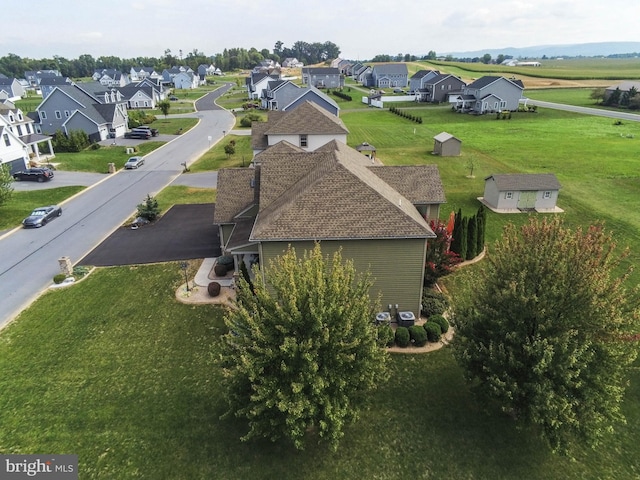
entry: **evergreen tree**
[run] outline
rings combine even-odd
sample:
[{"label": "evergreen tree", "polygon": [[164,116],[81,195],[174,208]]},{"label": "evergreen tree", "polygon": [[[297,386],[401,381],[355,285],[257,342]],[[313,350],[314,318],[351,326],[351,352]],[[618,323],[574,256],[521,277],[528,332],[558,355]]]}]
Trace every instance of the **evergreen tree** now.
[{"label": "evergreen tree", "polygon": [[477,216],[475,215],[468,219],[467,230],[467,245],[466,260],[470,260],[476,257],[477,253]]}]

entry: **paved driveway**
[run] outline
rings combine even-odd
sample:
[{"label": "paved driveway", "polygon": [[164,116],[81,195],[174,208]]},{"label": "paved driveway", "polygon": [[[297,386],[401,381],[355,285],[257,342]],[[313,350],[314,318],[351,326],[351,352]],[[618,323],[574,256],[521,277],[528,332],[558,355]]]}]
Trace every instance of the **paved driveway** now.
[{"label": "paved driveway", "polygon": [[154,224],[141,227],[135,230],[125,227],[117,229],[78,263],[80,265],[105,266],[115,266],[207,258],[220,256],[220,244],[217,226],[212,225],[215,204],[196,204],[194,205],[175,205]]}]

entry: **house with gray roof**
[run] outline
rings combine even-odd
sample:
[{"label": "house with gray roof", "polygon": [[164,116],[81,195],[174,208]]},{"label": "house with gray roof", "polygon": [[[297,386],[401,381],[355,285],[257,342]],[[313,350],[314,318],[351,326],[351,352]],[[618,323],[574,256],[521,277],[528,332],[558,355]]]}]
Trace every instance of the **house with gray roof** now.
[{"label": "house with gray roof", "polygon": [[398,87],[403,88],[408,85],[408,71],[406,63],[381,63],[373,66],[369,74],[365,75],[363,85],[367,87],[384,88],[393,88]]},{"label": "house with gray roof", "polygon": [[625,94],[629,95],[631,91],[631,96],[637,95],[640,91],[640,81],[623,81],[623,82],[610,86],[605,89],[604,98],[605,103],[617,89],[621,95]]},{"label": "house with gray roof", "polygon": [[43,98],[46,98],[53,90],[56,86],[65,85],[69,85],[73,82],[69,77],[59,76],[52,76],[50,77],[44,77],[40,79],[39,87]]},{"label": "house with gray roof", "polygon": [[251,72],[248,77],[245,78],[245,85],[247,90],[248,98],[253,100],[260,99],[263,95],[263,90],[267,88],[268,83],[275,80],[279,80],[281,77],[279,73],[270,74],[261,72]]},{"label": "house with gray roof", "polygon": [[340,118],[332,114],[314,102],[306,101],[290,110],[284,111],[270,111],[266,122],[252,122],[252,147],[254,154],[254,161],[257,161],[257,154],[282,141],[286,141],[306,151],[314,151],[332,140],[336,140],[346,144],[348,130]]},{"label": "house with gray roof", "polygon": [[440,205],[446,200],[436,165],[384,167],[341,142],[334,140],[311,152],[283,141],[262,152],[255,168],[223,169],[219,171],[217,200],[213,223],[218,224],[223,252],[234,257],[237,272],[240,263],[258,259],[261,268],[266,268],[271,260],[280,255],[291,245],[301,254],[319,242],[324,255],[331,255],[340,249],[344,259],[352,260],[357,270],[370,272],[374,281],[371,293],[372,299],[381,294],[382,305],[397,304],[400,311],[412,311],[417,318],[420,313],[427,242],[436,236],[429,226],[429,220],[438,216]]},{"label": "house with gray roof", "polygon": [[126,103],[116,89],[107,89],[96,82],[80,85],[76,84],[57,86],[40,104],[36,110],[38,121],[36,128],[39,133],[54,135],[58,130],[68,135],[71,130],[81,130],[86,132],[91,142],[97,142],[113,136],[119,137],[123,136],[127,128],[128,118]]},{"label": "house with gray roof", "polygon": [[411,76],[409,80],[409,86],[408,90],[412,93],[418,92],[426,87],[425,82],[430,79],[440,74],[440,72],[436,70],[423,70],[418,71]]},{"label": "house with gray roof", "polygon": [[543,174],[494,174],[485,178],[484,196],[479,198],[481,202],[493,211],[501,213],[526,212],[532,211],[549,213],[562,212],[557,206],[558,197],[561,186],[555,175],[551,173]]},{"label": "house with gray roof", "polygon": [[305,85],[312,86],[318,88],[340,88],[344,86],[344,78],[338,68],[324,67],[302,67],[302,83]]},{"label": "house with gray roof", "polygon": [[449,95],[449,101],[454,109],[459,112],[480,114],[507,111],[517,111],[519,106],[520,101],[523,97],[524,85],[521,80],[513,78],[507,78],[499,76],[484,76],[464,87],[461,93],[453,94]]},{"label": "house with gray roof", "polygon": [[61,73],[57,70],[39,70],[35,71],[25,71],[24,75],[26,80],[32,87],[36,87],[39,85],[42,78],[56,76],[61,76]]},{"label": "house with gray roof", "polygon": [[0,78],[0,100],[4,100],[15,101],[20,99],[26,95],[26,91],[25,87],[21,84],[19,80],[15,78],[3,77],[5,78]]},{"label": "house with gray roof", "polygon": [[262,108],[269,110],[278,110],[285,111],[292,110],[305,101],[309,101],[315,103],[325,109],[330,113],[337,116],[340,109],[337,103],[327,95],[321,91],[311,86],[301,87],[288,80],[275,80],[268,83],[262,94],[261,100]]},{"label": "house with gray roof", "polygon": [[434,75],[430,76],[422,82],[422,87],[417,92],[419,101],[434,103],[448,102],[451,95],[455,93],[461,93],[462,90],[467,84],[457,76],[449,74],[442,74],[438,72]]}]

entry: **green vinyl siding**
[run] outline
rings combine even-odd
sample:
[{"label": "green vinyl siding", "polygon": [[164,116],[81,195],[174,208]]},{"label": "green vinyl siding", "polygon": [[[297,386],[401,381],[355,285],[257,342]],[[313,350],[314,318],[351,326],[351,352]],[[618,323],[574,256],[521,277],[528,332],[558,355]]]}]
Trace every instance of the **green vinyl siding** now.
[{"label": "green vinyl siding", "polygon": [[[375,307],[386,312],[388,304],[398,304],[400,311],[411,311],[418,317],[420,308],[423,280],[426,239],[396,239],[389,240],[321,241],[321,247],[324,256],[331,256],[342,246],[342,258],[353,260],[357,270],[363,272],[368,270],[371,274],[374,281],[371,296],[374,301],[377,297],[377,293],[381,293],[381,303]],[[284,242],[262,242],[260,256],[262,266],[268,265],[269,260],[283,253],[290,243]],[[313,241],[291,243],[299,257],[304,251],[313,249]]]}]

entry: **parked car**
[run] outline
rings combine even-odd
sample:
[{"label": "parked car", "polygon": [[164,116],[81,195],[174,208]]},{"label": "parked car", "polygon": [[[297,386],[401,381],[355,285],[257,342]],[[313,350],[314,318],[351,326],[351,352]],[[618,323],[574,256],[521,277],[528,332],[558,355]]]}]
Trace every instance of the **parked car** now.
[{"label": "parked car", "polygon": [[134,129],[130,131],[125,133],[124,137],[126,138],[135,139],[150,139],[152,135],[151,134],[151,133],[145,130],[138,130]]},{"label": "parked car", "polygon": [[12,177],[17,181],[33,181],[42,182],[50,180],[53,178],[54,174],[52,170],[48,168],[31,168],[21,171],[15,172]]},{"label": "parked car", "polygon": [[144,164],[144,157],[139,156],[135,156],[128,159],[124,166],[125,169],[136,169]]},{"label": "parked car", "polygon": [[159,133],[159,131],[157,129],[146,126],[142,125],[144,126],[135,127],[135,128],[131,130],[142,131],[147,131],[154,137],[158,135]]},{"label": "parked car", "polygon": [[177,101],[179,100],[178,97],[174,96],[170,96],[169,99],[171,101]]},{"label": "parked car", "polygon": [[25,228],[38,228],[43,226],[53,219],[62,215],[62,208],[56,205],[49,205],[51,206],[40,207],[33,210],[30,215],[23,220],[22,223]]}]

